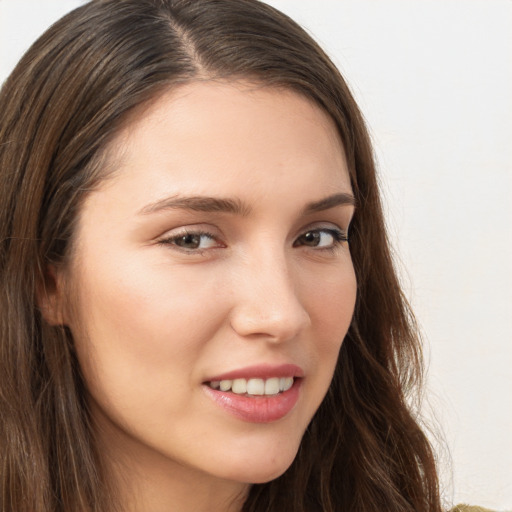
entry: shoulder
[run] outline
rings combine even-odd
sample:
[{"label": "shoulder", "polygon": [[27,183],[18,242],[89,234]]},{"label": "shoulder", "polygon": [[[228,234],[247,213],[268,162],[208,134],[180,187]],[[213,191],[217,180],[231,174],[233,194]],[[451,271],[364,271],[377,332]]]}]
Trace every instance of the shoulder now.
[{"label": "shoulder", "polygon": [[467,504],[459,504],[450,510],[449,512],[493,512],[489,509],[487,509],[482,507],[466,505]]}]

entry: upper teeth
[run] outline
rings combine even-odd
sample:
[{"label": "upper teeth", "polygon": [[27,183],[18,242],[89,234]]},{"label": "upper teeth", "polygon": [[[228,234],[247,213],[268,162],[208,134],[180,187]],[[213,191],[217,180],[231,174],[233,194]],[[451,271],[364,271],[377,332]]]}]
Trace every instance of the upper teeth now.
[{"label": "upper teeth", "polygon": [[230,391],[237,394],[264,395],[275,395],[281,392],[289,390],[292,386],[294,381],[293,377],[275,377],[267,379],[254,378],[250,379],[242,379],[244,378],[230,380],[212,381],[208,385],[214,389],[219,389],[222,391]]}]

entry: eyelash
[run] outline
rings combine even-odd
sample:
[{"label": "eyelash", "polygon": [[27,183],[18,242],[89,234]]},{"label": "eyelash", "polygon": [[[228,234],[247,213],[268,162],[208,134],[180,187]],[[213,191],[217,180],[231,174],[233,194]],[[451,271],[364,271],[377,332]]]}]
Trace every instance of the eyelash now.
[{"label": "eyelash", "polygon": [[[183,240],[187,237],[206,237],[215,242],[217,241],[217,237],[213,233],[205,231],[196,231],[186,230],[161,240],[160,239],[159,244],[164,245],[170,245],[187,254],[196,255],[201,255],[206,251],[217,248],[224,248],[225,244],[217,244],[216,246],[203,249],[198,248],[184,248],[177,243],[180,239]],[[326,247],[310,246],[317,251],[335,251],[341,244],[349,242],[348,234],[343,230],[332,228],[324,228],[320,227],[307,230],[297,237],[293,244],[293,247],[300,247],[299,240],[304,237],[310,234],[315,234],[326,233],[332,236],[333,240],[332,244]],[[307,247],[306,243],[302,245]]]}]

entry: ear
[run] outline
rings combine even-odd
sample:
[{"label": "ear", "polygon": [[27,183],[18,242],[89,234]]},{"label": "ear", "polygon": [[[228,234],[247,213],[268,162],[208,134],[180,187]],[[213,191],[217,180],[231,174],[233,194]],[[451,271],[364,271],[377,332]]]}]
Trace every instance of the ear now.
[{"label": "ear", "polygon": [[38,306],[45,321],[50,325],[54,326],[61,325],[65,325],[66,321],[64,313],[64,306],[65,294],[64,279],[61,271],[53,265],[47,265],[43,276],[38,283],[36,291],[36,301]]}]

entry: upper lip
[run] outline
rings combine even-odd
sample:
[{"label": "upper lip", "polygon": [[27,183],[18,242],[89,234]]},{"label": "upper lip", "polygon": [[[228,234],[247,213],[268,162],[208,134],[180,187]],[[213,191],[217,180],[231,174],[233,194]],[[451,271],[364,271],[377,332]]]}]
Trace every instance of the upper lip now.
[{"label": "upper lip", "polygon": [[294,364],[281,364],[277,365],[267,364],[262,364],[242,368],[234,370],[221,374],[213,376],[205,380],[205,382],[228,380],[232,380],[241,378],[245,379],[256,378],[266,379],[274,377],[294,377],[298,378],[304,376],[304,371],[298,366]]}]

